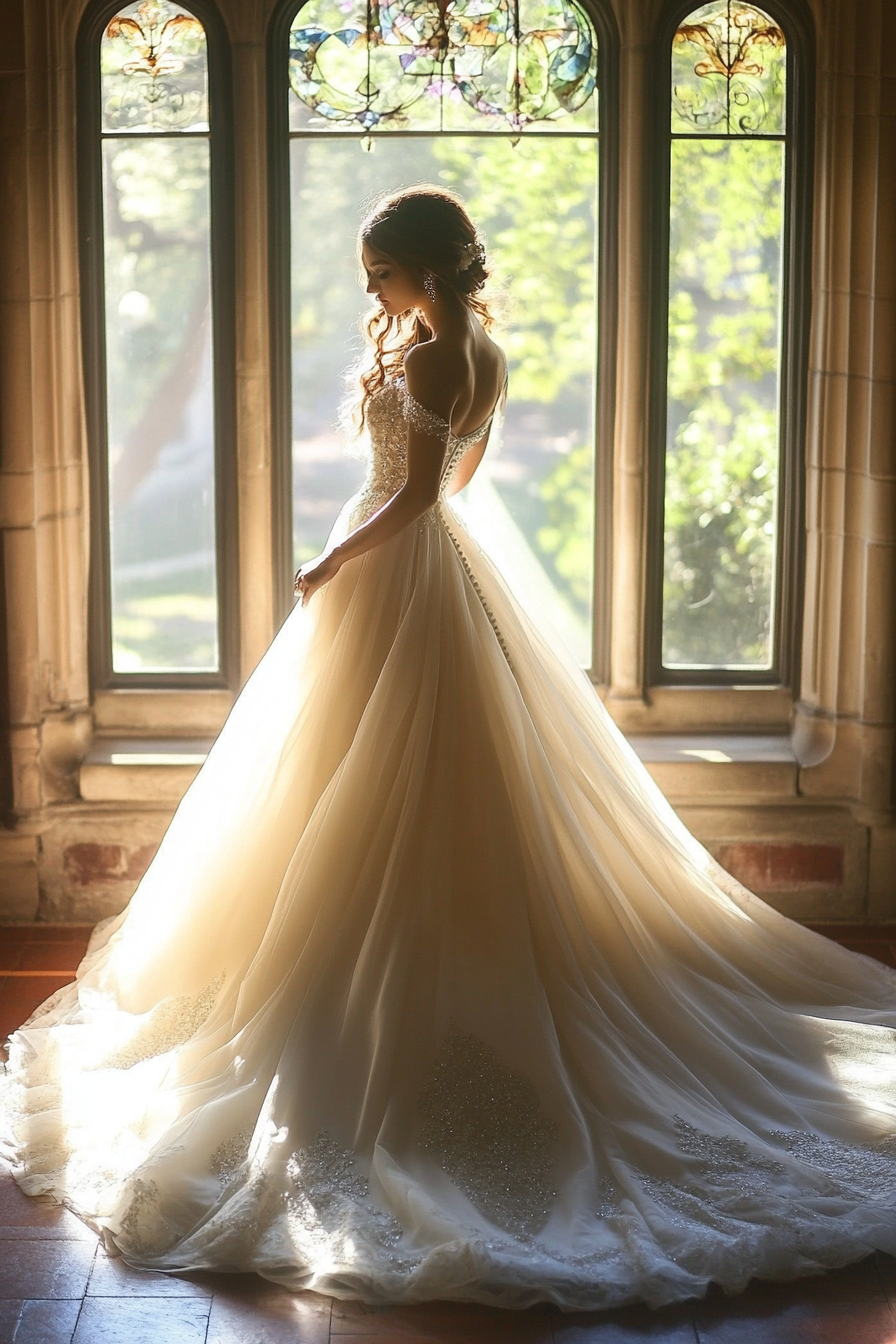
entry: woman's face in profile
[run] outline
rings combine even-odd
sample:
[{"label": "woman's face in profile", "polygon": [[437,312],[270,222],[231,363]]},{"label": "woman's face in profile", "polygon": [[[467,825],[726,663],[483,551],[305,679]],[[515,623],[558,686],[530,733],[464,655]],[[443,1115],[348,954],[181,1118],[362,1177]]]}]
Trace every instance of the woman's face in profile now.
[{"label": "woman's face in profile", "polygon": [[361,259],[367,278],[367,292],[373,295],[386,313],[390,316],[396,316],[421,304],[426,296],[422,286],[409,271],[377,251],[370,243],[364,241],[361,251]]}]

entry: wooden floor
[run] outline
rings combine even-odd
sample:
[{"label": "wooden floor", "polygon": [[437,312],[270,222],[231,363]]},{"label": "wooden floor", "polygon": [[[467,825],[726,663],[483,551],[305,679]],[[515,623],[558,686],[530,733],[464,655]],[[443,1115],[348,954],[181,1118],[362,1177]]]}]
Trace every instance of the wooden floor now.
[{"label": "wooden floor", "polygon": [[[306,1294],[292,1295],[252,1275],[202,1274],[174,1277],[131,1270],[105,1254],[90,1231],[59,1207],[23,1197],[7,1171],[0,1167],[0,1344],[288,1344],[491,1344],[808,1344],[896,1344],[896,1261],[880,1254],[831,1274],[786,1285],[755,1283],[740,1297],[728,1298],[713,1289],[705,1300],[654,1311],[638,1308],[618,1312],[567,1315],[546,1307],[518,1313],[439,1303],[419,1307],[374,1309]],[[4,1039],[45,997],[70,980],[86,944],[88,928],[33,926],[19,929],[0,926],[0,1036]],[[896,967],[896,927],[826,926],[818,930]]]}]

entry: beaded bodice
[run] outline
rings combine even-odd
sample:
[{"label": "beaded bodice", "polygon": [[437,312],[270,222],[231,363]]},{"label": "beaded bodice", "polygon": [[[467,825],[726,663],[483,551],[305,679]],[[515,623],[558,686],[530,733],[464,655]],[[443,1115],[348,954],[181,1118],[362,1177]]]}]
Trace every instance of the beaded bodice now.
[{"label": "beaded bodice", "polygon": [[440,440],[444,445],[444,457],[440,479],[440,494],[445,490],[458,463],[467,450],[482,439],[490,430],[496,411],[492,412],[479,427],[464,435],[455,435],[446,421],[417,401],[408,390],[404,378],[388,382],[373,398],[368,410],[370,449],[367,477],[354,516],[369,517],[401,488],[407,477],[407,428],[411,426]]}]

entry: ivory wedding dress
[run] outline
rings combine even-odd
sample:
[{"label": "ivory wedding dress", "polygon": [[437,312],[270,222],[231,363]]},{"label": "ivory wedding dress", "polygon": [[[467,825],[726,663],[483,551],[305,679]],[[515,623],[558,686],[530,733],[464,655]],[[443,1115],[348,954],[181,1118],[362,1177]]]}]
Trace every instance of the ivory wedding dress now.
[{"label": "ivory wedding dress", "polygon": [[[573,664],[534,628],[442,495],[417,524],[346,565],[307,607],[294,610],[245,689],[125,914],[97,934],[75,984],[54,995],[14,1037],[6,1086],[7,1140],[23,1190],[51,1193],[103,1232],[133,1265],[162,1270],[252,1270],[290,1287],[374,1301],[464,1299],[518,1308],[546,1298],[568,1309],[665,1302],[701,1293],[710,1279],[737,1291],[754,1275],[785,1279],[896,1247],[896,974],[792,924],[728,878],[678,820]],[[338,524],[343,533],[386,501],[405,478],[407,420],[445,446],[443,480],[488,427],[460,439],[397,383],[386,384],[371,406],[368,484]]]}]

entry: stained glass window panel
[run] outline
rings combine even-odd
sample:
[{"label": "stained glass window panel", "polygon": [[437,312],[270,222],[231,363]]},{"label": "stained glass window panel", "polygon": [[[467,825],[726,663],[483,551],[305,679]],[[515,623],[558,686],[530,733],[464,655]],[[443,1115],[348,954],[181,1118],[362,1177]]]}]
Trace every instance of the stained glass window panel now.
[{"label": "stained glass window panel", "polygon": [[164,0],[143,0],[120,10],[107,26],[101,42],[101,75],[102,127],[105,132],[138,133],[208,129],[208,76],[205,32],[201,23],[183,7]]},{"label": "stained glass window panel", "polygon": [[692,12],[677,29],[672,48],[672,133],[698,135],[717,134],[752,136],[784,134],[785,126],[786,49],[782,29],[762,10],[737,0],[717,0]]},{"label": "stained glass window panel", "polygon": [[597,47],[591,22],[574,0],[452,0],[446,5],[434,0],[383,0],[370,6],[365,0],[312,0],[298,12],[291,27],[289,56],[290,128],[295,131],[325,127],[350,132],[497,130],[524,130],[529,127],[596,130]]},{"label": "stained glass window panel", "polygon": [[292,140],[292,252],[294,541],[296,565],[320,551],[341,504],[360,482],[361,465],[345,454],[346,440],[337,430],[337,408],[344,392],[343,372],[360,351],[356,319],[372,302],[359,285],[354,241],[362,203],[373,194],[422,181],[440,182],[459,191],[483,230],[497,285],[501,324],[497,336],[510,358],[510,399],[502,442],[492,442],[471,486],[458,496],[458,503],[485,522],[491,550],[531,611],[546,617],[584,665],[590,664],[593,551],[594,372],[596,367],[596,291],[598,145],[593,137],[521,139],[515,149],[507,138],[468,139],[444,134],[412,140],[379,139],[374,154],[360,154],[357,139],[302,137]]}]

